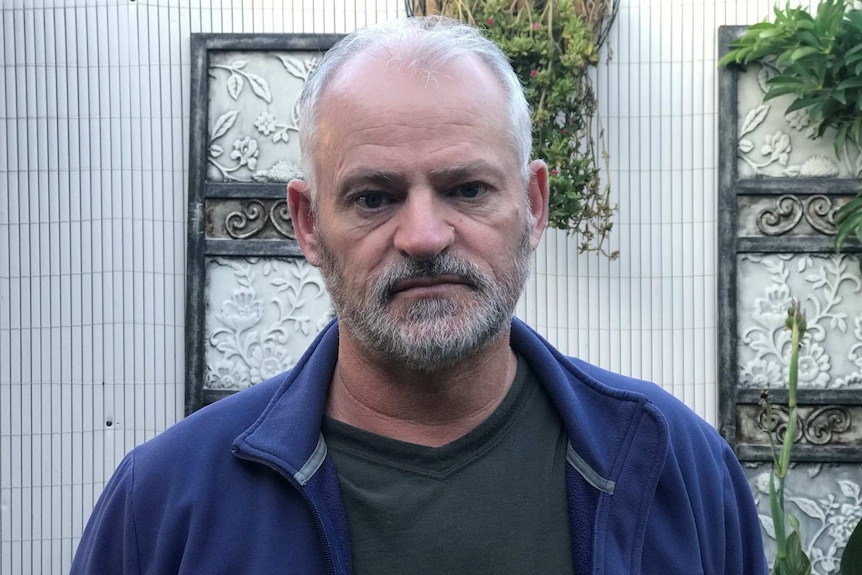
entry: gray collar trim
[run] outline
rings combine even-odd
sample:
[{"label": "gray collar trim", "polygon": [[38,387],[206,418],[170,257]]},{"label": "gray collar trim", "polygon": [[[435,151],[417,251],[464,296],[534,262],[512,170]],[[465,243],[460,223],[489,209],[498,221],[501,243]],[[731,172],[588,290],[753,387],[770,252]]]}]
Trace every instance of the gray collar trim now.
[{"label": "gray collar trim", "polygon": [[315,449],[309,458],[300,470],[294,474],[294,479],[303,487],[320,468],[327,454],[327,447],[322,434],[321,434]]},{"label": "gray collar trim", "polygon": [[568,463],[591,485],[595,488],[609,495],[613,495],[615,488],[615,481],[609,480],[602,477],[582,458],[577,454],[571,444],[568,444],[566,459]]}]

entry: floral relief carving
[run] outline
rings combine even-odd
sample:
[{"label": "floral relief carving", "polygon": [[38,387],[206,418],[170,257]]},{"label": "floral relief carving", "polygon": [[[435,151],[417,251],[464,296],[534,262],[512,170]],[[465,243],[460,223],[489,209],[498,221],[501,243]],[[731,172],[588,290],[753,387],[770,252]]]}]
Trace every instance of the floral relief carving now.
[{"label": "floral relief carving", "polygon": [[[839,573],[839,565],[841,554],[854,527],[862,518],[862,465],[808,464],[796,464],[788,475],[786,485],[786,499],[787,511],[799,519],[803,541],[803,548],[811,559],[813,575],[831,575]],[[747,465],[746,471],[758,508],[760,521],[763,528],[767,553],[771,558],[775,553],[775,531],[769,508],[769,463]]]},{"label": "floral relief carving", "polygon": [[804,338],[799,360],[799,387],[805,389],[862,388],[862,311],[858,305],[862,289],[857,258],[844,255],[781,254],[762,255],[742,253],[739,260],[738,290],[738,330],[739,383],[742,388],[783,388],[788,380],[790,335],[783,325],[791,296],[801,300],[808,319],[808,331]]},{"label": "floral relief carving", "polygon": [[813,139],[816,134],[805,109],[786,114],[785,111],[793,100],[792,96],[780,96],[764,104],[763,97],[766,92],[766,81],[777,73],[775,66],[767,62],[751,64],[746,72],[739,74],[738,95],[738,107],[740,121],[736,145],[739,175],[744,178],[759,176],[786,177],[862,177],[862,152],[851,144],[847,145],[841,158],[837,158],[828,133],[823,138]]},{"label": "floral relief carving", "polygon": [[298,129],[298,100],[303,84],[318,66],[321,56],[314,52],[283,54],[268,52],[213,52],[209,70],[210,84],[210,126],[207,149],[208,177],[209,181],[250,182],[285,182],[302,174],[299,164],[299,149],[296,136]]},{"label": "floral relief carving", "polygon": [[205,388],[236,390],[244,388],[274,376],[293,366],[313,338],[334,315],[321,277],[316,269],[301,258],[216,258],[208,262],[208,307],[206,321],[206,336],[207,340]]}]

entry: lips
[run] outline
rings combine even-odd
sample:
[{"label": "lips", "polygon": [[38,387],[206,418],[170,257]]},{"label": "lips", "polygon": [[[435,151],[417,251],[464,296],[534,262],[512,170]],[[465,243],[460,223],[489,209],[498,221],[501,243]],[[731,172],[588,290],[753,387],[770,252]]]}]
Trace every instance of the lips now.
[{"label": "lips", "polygon": [[473,287],[466,279],[455,275],[443,275],[431,277],[418,277],[401,280],[394,285],[390,291],[391,295],[414,289],[429,288],[455,284]]}]

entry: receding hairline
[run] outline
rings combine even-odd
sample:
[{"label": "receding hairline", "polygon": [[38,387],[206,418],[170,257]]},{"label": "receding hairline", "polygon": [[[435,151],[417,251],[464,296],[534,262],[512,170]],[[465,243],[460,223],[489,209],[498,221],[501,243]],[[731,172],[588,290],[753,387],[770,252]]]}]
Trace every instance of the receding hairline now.
[{"label": "receding hairline", "polygon": [[502,90],[503,102],[501,121],[508,127],[510,140],[516,152],[525,186],[529,179],[529,161],[532,145],[530,113],[523,86],[511,66],[510,60],[497,46],[474,27],[451,18],[431,16],[394,20],[356,30],[342,39],[324,56],[323,61],[304,87],[300,102],[300,140],[305,178],[312,186],[312,197],[316,188],[317,158],[320,142],[316,135],[320,120],[319,109],[322,98],[344,74],[344,68],[355,66],[358,58],[376,56],[390,63],[398,62],[420,72],[424,71],[429,82],[434,80],[439,70],[449,63],[463,61],[467,55],[475,63],[481,62]]},{"label": "receding hairline", "polygon": [[[398,46],[399,52],[395,53],[386,46],[374,46],[352,55],[331,72],[331,76],[319,93],[316,109],[316,125],[319,130],[327,121],[321,111],[328,107],[330,98],[349,97],[353,92],[350,88],[352,82],[366,77],[366,65],[380,64],[384,77],[394,74],[411,74],[432,88],[448,80],[466,82],[464,74],[447,73],[447,68],[454,66],[469,66],[466,72],[480,70],[484,81],[490,82],[497,90],[491,98],[497,99],[504,109],[507,103],[507,93],[506,86],[488,62],[478,54],[470,53],[455,57],[434,59],[430,66],[420,66],[420,60],[410,58],[410,51],[418,48],[405,43]],[[314,146],[311,155],[316,163],[324,141],[319,132],[313,140]],[[517,148],[517,141],[511,133],[505,137]],[[312,189],[312,196],[316,195]]]},{"label": "receding hairline", "polygon": [[468,61],[484,69],[505,93],[506,86],[489,61],[477,52],[464,51],[463,53],[442,51],[432,54],[421,43],[427,39],[417,35],[403,37],[391,45],[372,45],[366,46],[342,61],[339,65],[331,70],[329,79],[323,87],[320,96],[322,98],[329,86],[345,75],[345,69],[358,67],[360,60],[379,60],[388,72],[411,71],[418,75],[439,73],[446,66]]},{"label": "receding hairline", "polygon": [[[464,81],[464,77],[456,78],[455,73],[459,72],[456,67],[470,66],[467,70],[482,76],[498,88],[497,94],[505,106],[507,95],[506,86],[490,66],[481,56],[474,54],[467,54],[460,58],[453,58],[432,62],[433,66],[420,66],[416,59],[410,59],[409,54],[403,55],[390,53],[376,54],[370,50],[355,54],[343,62],[341,66],[333,71],[332,76],[322,89],[318,98],[317,112],[332,93],[333,89],[341,89],[347,94],[351,94],[350,83],[365,78],[366,65],[373,65],[375,60],[381,65],[384,76],[392,74],[409,73],[419,80],[424,81],[427,87],[437,87],[441,81],[452,80]],[[376,53],[385,51],[374,46]]]}]

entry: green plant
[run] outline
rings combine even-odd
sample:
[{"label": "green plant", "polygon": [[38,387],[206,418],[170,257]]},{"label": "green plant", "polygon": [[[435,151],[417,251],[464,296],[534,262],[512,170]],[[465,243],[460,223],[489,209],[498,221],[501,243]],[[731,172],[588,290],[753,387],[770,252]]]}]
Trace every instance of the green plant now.
[{"label": "green plant", "polygon": [[[835,218],[837,228],[837,232],[835,242],[835,251],[839,253],[847,237],[854,236],[862,243],[862,191],[858,195],[841,207],[837,212]],[[862,269],[862,262],[860,262],[860,269]]]},{"label": "green plant", "polygon": [[[855,165],[851,165],[848,146],[862,152],[862,10],[849,8],[846,0],[822,0],[813,16],[801,8],[775,8],[775,20],[751,25],[742,36],[730,43],[730,50],[720,61],[721,67],[733,63],[745,65],[755,61],[774,68],[778,73],[766,81],[767,90],[763,101],[790,94],[795,98],[786,111],[805,110],[816,129],[813,137],[820,138],[830,129],[834,130],[835,157],[843,158],[851,172],[858,177],[862,174],[862,153],[858,153]],[[852,235],[862,241],[862,192],[854,200],[841,207],[836,215],[837,232],[835,242],[836,251],[840,250],[846,239]]]},{"label": "green plant", "polygon": [[597,117],[596,99],[589,75],[590,68],[598,63],[599,55],[599,39],[608,25],[610,2],[589,0],[439,0],[430,8],[425,2],[413,1],[413,12],[421,14],[437,13],[456,18],[482,28],[489,39],[495,42],[510,59],[523,84],[532,113],[534,155],[544,159],[549,165],[551,192],[548,225],[580,235],[579,252],[600,252],[614,260],[619,252],[607,250],[606,241],[613,227],[612,216],[617,207],[610,204],[610,184],[602,182],[599,166],[599,157],[607,164],[602,132],[597,133],[602,152],[599,156],[592,121]]},{"label": "green plant", "polygon": [[[784,325],[791,331],[790,358],[788,377],[788,413],[787,426],[781,438],[780,451],[776,444],[778,420],[773,418],[773,409],[766,390],[761,391],[761,404],[771,425],[768,431],[773,460],[769,484],[769,502],[776,543],[776,553],[771,573],[775,575],[811,575],[812,567],[810,560],[802,548],[800,524],[796,517],[786,512],[785,503],[785,481],[790,469],[792,450],[797,436],[798,416],[797,392],[798,388],[799,352],[807,327],[805,315],[798,300],[792,299]],[[862,522],[858,522],[845,546],[840,563],[840,575],[862,575]]]},{"label": "green plant", "polygon": [[741,37],[731,43],[730,50],[720,61],[720,66],[732,63],[747,64],[753,61],[772,62],[780,73],[767,80],[768,89],[764,101],[788,94],[796,96],[788,111],[806,109],[812,122],[817,127],[816,136],[821,138],[828,128],[835,129],[835,152],[840,158],[848,141],[858,147],[862,144],[862,10],[845,8],[845,0],[825,0],[818,7],[814,17],[802,8],[775,9],[775,20],[752,25]]},{"label": "green plant", "polygon": [[[776,553],[772,573],[776,575],[810,575],[812,564],[802,548],[798,518],[785,513],[785,482],[790,466],[792,449],[796,436],[796,428],[798,419],[797,394],[799,352],[801,341],[807,327],[804,314],[799,305],[798,301],[794,299],[789,308],[785,325],[791,332],[791,343],[789,372],[788,399],[789,416],[780,451],[776,447],[774,430],[770,430],[769,439],[773,458],[773,462],[769,485],[770,509],[774,527],[776,544]],[[761,400],[767,416],[767,421],[773,422],[772,408],[765,391],[761,395]],[[786,532],[789,523],[790,533]]]}]

